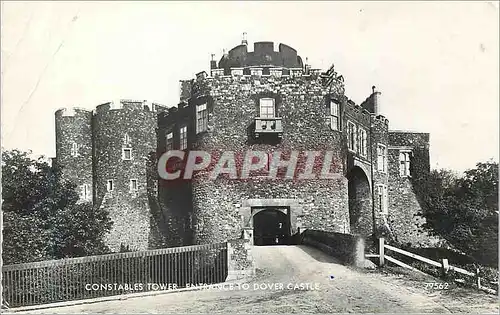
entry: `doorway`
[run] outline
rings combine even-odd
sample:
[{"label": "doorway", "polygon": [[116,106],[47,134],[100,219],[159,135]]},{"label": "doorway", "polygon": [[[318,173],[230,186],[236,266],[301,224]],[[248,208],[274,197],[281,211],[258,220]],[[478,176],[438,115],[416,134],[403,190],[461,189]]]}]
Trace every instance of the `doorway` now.
[{"label": "doorway", "polygon": [[289,207],[261,207],[257,208],[252,208],[254,237],[254,245],[260,246],[279,245],[287,245],[290,241],[290,211]]}]

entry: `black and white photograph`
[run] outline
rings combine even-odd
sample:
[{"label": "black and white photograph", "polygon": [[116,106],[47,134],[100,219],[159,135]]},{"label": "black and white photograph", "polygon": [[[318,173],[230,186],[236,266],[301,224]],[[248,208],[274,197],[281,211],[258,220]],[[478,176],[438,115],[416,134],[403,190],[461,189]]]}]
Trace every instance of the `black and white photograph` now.
[{"label": "black and white photograph", "polygon": [[499,1],[1,1],[1,183],[0,296],[1,312],[7,314],[251,314],[302,313],[315,314],[380,313],[401,314],[420,313],[499,314],[498,170],[499,152]]}]

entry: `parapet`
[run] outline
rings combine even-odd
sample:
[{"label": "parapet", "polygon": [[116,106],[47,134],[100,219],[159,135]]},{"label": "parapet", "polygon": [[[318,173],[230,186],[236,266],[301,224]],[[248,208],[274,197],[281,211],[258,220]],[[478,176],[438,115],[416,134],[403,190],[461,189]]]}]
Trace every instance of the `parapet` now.
[{"label": "parapet", "polygon": [[66,108],[61,108],[57,110],[56,109],[55,116],[58,117],[73,117],[83,115],[88,115],[92,113],[92,111],[84,108],[78,107],[64,107]]},{"label": "parapet", "polygon": [[389,121],[385,116],[381,115],[377,115],[372,113],[373,118],[373,122],[376,124],[385,125],[385,129],[386,127],[388,130],[389,122]]},{"label": "parapet", "polygon": [[244,44],[239,45],[235,47],[222,57],[218,64],[218,68],[226,69],[235,68],[240,68],[256,66],[268,66],[292,68],[301,68],[304,66],[301,58],[297,55],[297,51],[288,45],[283,44],[279,44],[278,51],[274,51],[274,42],[254,42],[254,51],[248,51],[248,46]]},{"label": "parapet", "polygon": [[144,110],[152,112],[162,112],[167,110],[167,107],[163,105],[145,100],[120,99],[121,100],[116,100],[104,103],[100,105],[96,106],[95,114],[99,114],[107,112],[113,110],[123,110],[121,109],[130,110]]},{"label": "parapet", "polygon": [[389,145],[394,146],[422,146],[427,147],[429,146],[430,134],[428,133],[420,132],[405,130],[389,130],[388,134],[389,140]]}]

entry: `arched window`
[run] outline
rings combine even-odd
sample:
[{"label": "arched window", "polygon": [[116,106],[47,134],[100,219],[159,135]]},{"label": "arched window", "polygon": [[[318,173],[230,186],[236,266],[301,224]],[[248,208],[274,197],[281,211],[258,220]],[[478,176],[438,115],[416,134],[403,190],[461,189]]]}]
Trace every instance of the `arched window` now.
[{"label": "arched window", "polygon": [[130,137],[128,134],[129,133],[125,133],[123,140],[124,144],[124,145],[128,146],[130,143],[131,142]]}]

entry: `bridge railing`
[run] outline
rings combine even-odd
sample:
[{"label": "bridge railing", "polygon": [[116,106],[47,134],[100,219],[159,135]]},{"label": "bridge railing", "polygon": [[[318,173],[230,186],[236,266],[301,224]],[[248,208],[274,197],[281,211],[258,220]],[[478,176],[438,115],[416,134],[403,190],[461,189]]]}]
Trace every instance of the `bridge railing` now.
[{"label": "bridge railing", "polygon": [[227,243],[223,243],[159,249],[94,256],[9,265],[3,266],[3,299],[9,307],[17,307],[110,296],[115,295],[182,288],[192,284],[211,284],[224,282],[228,274]]}]

